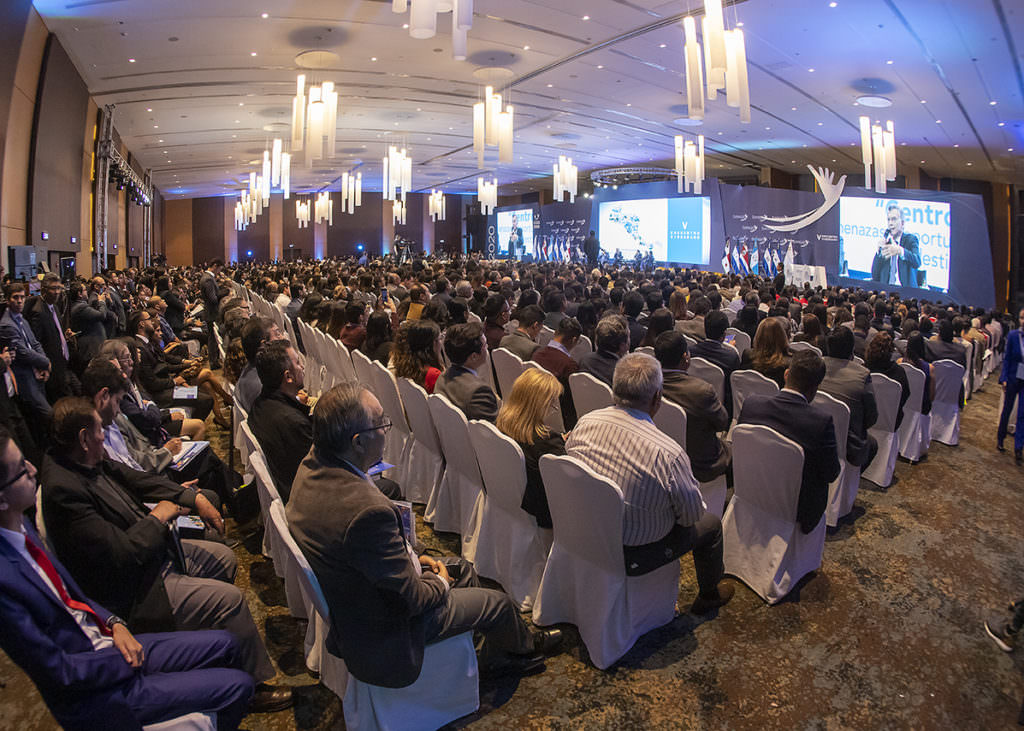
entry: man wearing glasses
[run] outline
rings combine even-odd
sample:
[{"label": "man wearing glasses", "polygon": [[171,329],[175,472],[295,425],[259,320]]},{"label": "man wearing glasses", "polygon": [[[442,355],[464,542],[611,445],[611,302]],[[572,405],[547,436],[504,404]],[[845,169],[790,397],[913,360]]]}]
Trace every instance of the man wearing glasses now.
[{"label": "man wearing glasses", "polygon": [[383,455],[386,435],[392,425],[375,397],[359,384],[345,383],[330,390],[318,401],[313,413],[313,447],[298,469],[286,510],[291,533],[317,576],[329,607],[331,627],[327,642],[329,651],[344,659],[349,671],[363,682],[386,687],[405,687],[415,682],[421,670],[425,645],[472,630],[484,636],[480,649],[482,673],[524,675],[543,671],[543,653],[554,649],[560,643],[560,630],[532,633],[522,621],[516,603],[505,593],[482,588],[470,563],[453,556],[442,560],[416,555],[408,541],[398,509],[369,481],[366,473]]},{"label": "man wearing glasses", "polygon": [[76,376],[68,368],[74,336],[67,324],[66,313],[61,303],[61,298],[64,292],[64,286],[57,274],[48,273],[42,279],[40,296],[29,299],[25,306],[25,317],[39,341],[51,365],[50,377],[46,382],[46,392],[48,400],[52,403],[65,396],[75,395],[79,392]]}]

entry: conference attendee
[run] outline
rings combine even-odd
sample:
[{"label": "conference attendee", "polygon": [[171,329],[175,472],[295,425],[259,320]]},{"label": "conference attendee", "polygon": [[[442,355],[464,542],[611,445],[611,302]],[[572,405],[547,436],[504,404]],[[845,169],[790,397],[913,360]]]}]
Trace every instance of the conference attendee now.
[{"label": "conference attendee", "polygon": [[760,310],[761,301],[758,293],[750,290],[743,299],[743,304],[738,311],[734,325],[734,327],[748,334],[752,341],[756,336],[757,330],[761,321],[765,318],[765,313]]},{"label": "conference attendee", "polygon": [[366,306],[363,302],[353,301],[344,306],[345,324],[337,338],[347,348],[351,351],[359,348],[366,336],[366,326],[367,317]]},{"label": "conference attendee", "polygon": [[[344,660],[349,672],[363,682],[391,688],[407,687],[420,676],[425,645],[468,631],[481,634],[481,664],[485,672],[535,673],[543,669],[542,651],[553,649],[560,639],[559,630],[530,633],[512,599],[502,592],[481,588],[472,565],[462,559],[417,556],[407,540],[400,512],[368,479],[365,472],[382,458],[388,421],[377,399],[361,385],[345,382],[322,395],[313,414],[313,446],[298,470],[286,510],[291,532],[318,579],[330,613],[330,627],[326,642],[328,651]],[[438,687],[439,697],[447,689]]]},{"label": "conference attendee", "polygon": [[864,470],[869,466],[878,450],[877,440],[868,433],[868,429],[876,423],[878,415],[877,406],[871,384],[871,377],[867,368],[853,361],[854,336],[852,330],[843,326],[833,328],[827,336],[827,354],[824,358],[826,374],[819,386],[820,390],[838,399],[850,408],[850,417],[847,438],[846,460],[851,464]]},{"label": "conference attendee", "polygon": [[578,420],[568,381],[569,377],[579,370],[579,365],[572,355],[572,351],[577,345],[582,335],[582,327],[576,318],[564,318],[559,324],[556,332],[547,345],[534,351],[532,360],[557,378],[563,389],[560,399],[563,421],[565,428],[570,430]]},{"label": "conference attendee", "polygon": [[639,347],[644,338],[647,328],[638,319],[643,310],[645,303],[643,295],[638,290],[632,290],[624,294],[622,301],[622,311],[626,318],[630,339],[629,349],[632,351]]},{"label": "conference attendee", "polygon": [[1022,450],[1024,450],[1024,395],[1024,357],[1024,307],[1018,313],[1017,329],[1010,331],[1007,336],[1002,368],[998,379],[1004,393],[1004,402],[998,425],[997,438],[997,450],[1004,451],[1003,443],[1006,437],[1009,417],[1015,401],[1017,402],[1016,430],[1014,436],[1014,452],[1017,465],[1022,465]]},{"label": "conference attendee", "polygon": [[899,428],[903,419],[903,408],[910,395],[910,386],[905,371],[893,358],[894,350],[892,336],[887,332],[881,331],[868,343],[865,353],[865,366],[870,372],[885,375],[900,384],[901,391],[895,426]]},{"label": "conference attendee", "polygon": [[876,252],[873,258],[871,268],[871,279],[884,284],[918,288],[926,285],[919,280],[919,269],[921,262],[918,237],[904,231],[904,216],[899,204],[893,200],[886,207],[887,228],[884,236],[878,239]]},{"label": "conference attendee", "polygon": [[935,392],[935,383],[932,373],[932,367],[926,358],[926,342],[920,332],[914,332],[907,338],[904,355],[898,360],[898,364],[908,363],[914,366],[924,373],[925,379],[921,411],[922,415],[929,415]]},{"label": "conference attendee", "polygon": [[530,305],[519,309],[517,328],[511,333],[501,339],[498,347],[504,348],[516,355],[523,361],[529,360],[538,348],[537,338],[542,328],[544,314],[538,305]]},{"label": "conference attendee", "polygon": [[88,291],[83,283],[73,280],[68,289],[70,303],[69,318],[69,327],[76,334],[78,371],[82,369],[98,352],[102,344],[107,338],[107,326],[113,327],[116,322],[116,314],[108,308],[107,299]]},{"label": "conference attendee", "polygon": [[523,510],[534,517],[539,527],[552,529],[552,522],[545,489],[539,467],[539,459],[546,454],[561,455],[565,453],[565,435],[552,431],[544,422],[551,409],[558,408],[563,387],[552,374],[529,367],[517,378],[509,395],[504,399],[495,424],[500,431],[517,442],[524,454],[527,481],[521,504]]},{"label": "conference attendee", "polygon": [[[60,560],[88,596],[125,619],[133,631],[226,629],[238,640],[240,666],[261,683],[249,709],[254,712],[280,710],[292,704],[291,690],[261,684],[275,675],[274,669],[242,593],[232,584],[238,564],[232,550],[215,541],[181,539],[167,527],[183,513],[194,510],[210,528],[221,532],[224,523],[216,509],[199,491],[104,459],[102,420],[91,402],[81,398],[64,398],[54,406],[53,443],[40,471],[43,511],[48,535]],[[151,509],[144,502],[157,503]]]},{"label": "conference attendee", "polygon": [[933,362],[945,359],[951,360],[968,369],[967,352],[964,346],[954,341],[955,332],[953,322],[949,319],[942,319],[938,324],[938,337],[927,341],[926,346],[926,354],[928,362]]},{"label": "conference attendee", "polygon": [[834,425],[830,413],[812,403],[819,386],[825,377],[826,367],[821,356],[807,350],[795,352],[786,373],[785,387],[778,393],[771,396],[752,394],[745,399],[739,418],[739,424],[752,424],[770,427],[785,437],[797,443],[803,449],[803,469],[795,519],[804,533],[811,533],[821,520],[828,502],[829,484],[838,477],[841,467],[839,460]]},{"label": "conference attendee", "polygon": [[682,447],[655,426],[653,418],[662,402],[662,373],[658,362],[648,355],[635,353],[624,356],[616,366],[613,384],[615,405],[583,415],[565,442],[567,453],[618,485],[624,499],[623,524],[623,551],[627,575],[634,576],[648,573],[692,551],[700,593],[690,609],[695,615],[707,614],[728,602],[734,593],[732,585],[723,581],[722,534],[720,519],[706,511],[686,454]]},{"label": "conference attendee", "polygon": [[469,323],[464,325],[454,325],[445,332],[444,350],[452,365],[436,380],[435,392],[445,396],[453,405],[462,410],[468,420],[479,419],[494,422],[498,412],[498,401],[493,389],[477,374],[480,368],[487,367],[486,344],[481,323]]},{"label": "conference attendee", "polygon": [[781,389],[784,385],[784,373],[789,364],[791,353],[785,329],[778,319],[773,317],[764,319],[758,326],[751,347],[742,354],[741,367],[755,370],[775,382]]},{"label": "conference attendee", "polygon": [[546,314],[544,318],[543,325],[552,330],[556,330],[558,325],[561,320],[568,316],[566,313],[566,300],[564,294],[560,291],[556,289],[552,289],[544,294],[543,301],[543,308]]},{"label": "conference attendee", "polygon": [[46,397],[45,384],[50,376],[51,364],[23,313],[27,295],[27,285],[17,282],[7,286],[5,290],[7,308],[0,319],[0,343],[14,351],[14,358],[9,368],[16,379],[22,407],[27,410],[26,416],[31,419],[38,418],[44,423],[49,420],[52,409]]},{"label": "conference attendee", "polygon": [[[721,368],[724,373],[727,392],[729,388],[729,379],[731,372],[740,367],[741,359],[737,348],[725,343],[726,331],[729,326],[728,318],[722,311],[711,311],[704,317],[705,337],[690,348],[690,357],[700,357]],[[730,401],[727,394],[726,402]]]},{"label": "conference attendee", "polygon": [[235,386],[234,399],[246,413],[250,412],[253,403],[263,388],[256,369],[256,356],[261,346],[266,342],[286,339],[286,335],[272,319],[259,316],[252,316],[242,329],[240,338],[242,348],[246,361],[246,365],[242,370]]},{"label": "conference attendee", "polygon": [[256,357],[256,367],[263,389],[253,404],[247,422],[266,459],[268,469],[283,502],[287,504],[294,477],[302,460],[308,452],[312,443],[312,422],[309,407],[300,396],[304,385],[304,368],[296,351],[287,340],[267,342],[259,350]]},{"label": "conference attendee", "polygon": [[674,317],[669,309],[663,307],[659,308],[655,308],[644,322],[646,329],[645,335],[637,347],[653,347],[657,339],[662,333],[671,331],[675,328],[676,324]]},{"label": "conference attendee", "polygon": [[372,313],[367,320],[366,327],[366,336],[359,350],[371,360],[375,360],[385,366],[388,364],[393,344],[392,318],[390,312],[386,310],[379,310]]},{"label": "conference attendee", "polygon": [[283,307],[284,314],[289,317],[295,327],[305,296],[305,288],[303,284],[296,282],[289,286],[289,299],[288,304]]},{"label": "conference attendee", "polygon": [[[160,296],[151,296],[146,302],[148,309],[156,315],[155,323],[156,334],[165,352],[177,357],[185,359],[190,356],[189,348],[178,336],[166,318],[167,304]],[[194,340],[192,345],[196,345]]]},{"label": "conference attendee", "polygon": [[483,312],[484,332],[488,351],[500,346],[501,339],[505,336],[505,326],[509,322],[510,308],[507,300],[502,294],[490,294],[484,302]]},{"label": "conference attendee", "polygon": [[52,403],[64,396],[75,395],[78,387],[77,378],[70,369],[71,351],[68,339],[73,337],[65,318],[59,310],[59,299],[65,288],[58,275],[49,272],[42,279],[40,296],[31,298],[25,305],[23,313],[50,363],[50,376],[45,383],[45,390],[48,401]]},{"label": "conference attendee", "polygon": [[105,322],[106,336],[110,338],[124,332],[126,323],[126,313],[123,302],[114,288],[110,287],[103,276],[95,276],[90,281],[90,298],[103,299],[106,303],[108,309],[114,314],[114,318]]},{"label": "conference attendee", "polygon": [[216,345],[216,338],[214,333],[219,314],[220,294],[217,278],[224,265],[222,259],[214,258],[208,265],[199,280],[199,289],[203,306],[202,318],[206,328],[210,368],[215,370],[221,367],[219,351]]},{"label": "conference attendee", "polygon": [[433,394],[438,379],[442,374],[441,349],[441,333],[436,323],[429,320],[407,320],[400,325],[396,334],[389,365],[396,378],[406,378],[420,386],[429,394]]},{"label": "conference attendee", "polygon": [[824,334],[820,320],[814,314],[805,314],[802,318],[800,331],[791,339],[795,342],[807,342],[816,347],[824,354],[825,348],[825,339]]},{"label": "conference attendee", "polygon": [[8,568],[0,572],[0,646],[31,678],[57,722],[66,730],[83,731],[99,728],[137,728],[195,712],[216,714],[218,729],[236,729],[253,695],[253,678],[240,667],[237,640],[227,631],[181,632],[133,635],[124,620],[85,594],[62,563],[47,550],[24,513],[36,505],[36,468],[24,458],[8,431],[0,426],[0,558]]},{"label": "conference attendee", "polygon": [[654,345],[655,356],[663,368],[663,397],[683,408],[686,413],[686,453],[689,458],[694,477],[700,482],[708,482],[726,473],[731,465],[731,453],[727,443],[716,434],[728,428],[730,420],[726,409],[719,399],[713,386],[709,383],[687,373],[690,362],[687,343],[683,334],[677,331],[671,331],[660,334]]},{"label": "conference attendee", "polygon": [[595,351],[582,356],[579,361],[579,372],[588,373],[609,386],[612,385],[615,368],[620,359],[630,350],[630,334],[626,318],[618,314],[612,314],[600,319],[595,330]]},{"label": "conference attendee", "polygon": [[31,461],[41,463],[42,455],[41,446],[47,439],[46,429],[31,428],[22,410],[16,378],[9,368],[15,354],[10,348],[4,347],[0,351],[0,424],[9,431],[18,447]]},{"label": "conference attendee", "polygon": [[595,236],[595,232],[591,230],[583,243],[583,249],[588,269],[593,269],[597,266],[600,250],[599,239]]},{"label": "conference attendee", "polygon": [[696,340],[702,340],[706,337],[704,321],[706,316],[710,310],[710,303],[708,299],[702,295],[698,294],[692,296],[687,306],[689,311],[693,314],[692,319],[686,319],[675,322],[675,328],[684,334]]}]

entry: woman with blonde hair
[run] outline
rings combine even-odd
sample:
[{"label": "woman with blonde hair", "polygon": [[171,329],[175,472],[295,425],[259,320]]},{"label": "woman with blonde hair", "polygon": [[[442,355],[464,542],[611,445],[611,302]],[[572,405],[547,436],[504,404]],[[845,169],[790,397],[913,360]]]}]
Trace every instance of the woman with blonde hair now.
[{"label": "woman with blonde hair", "polygon": [[524,454],[527,480],[521,505],[523,510],[535,517],[538,527],[552,529],[552,523],[545,490],[539,468],[539,459],[546,454],[562,455],[566,454],[564,435],[551,431],[544,421],[551,411],[560,408],[559,399],[563,389],[557,378],[550,373],[536,368],[528,368],[516,379],[510,394],[503,402],[496,420],[496,427],[503,433],[518,443]]},{"label": "woman with blonde hair", "polygon": [[785,372],[790,363],[791,353],[785,327],[776,317],[767,317],[758,325],[751,348],[742,354],[741,368],[756,370],[777,383],[780,389],[785,386]]}]

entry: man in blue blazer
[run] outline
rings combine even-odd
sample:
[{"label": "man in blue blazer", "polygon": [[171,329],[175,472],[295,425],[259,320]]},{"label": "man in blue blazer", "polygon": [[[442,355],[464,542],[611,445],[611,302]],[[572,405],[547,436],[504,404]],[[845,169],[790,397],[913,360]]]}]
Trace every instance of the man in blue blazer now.
[{"label": "man in blue blazer", "polygon": [[7,286],[6,293],[8,306],[0,321],[0,343],[5,344],[14,351],[15,355],[11,368],[17,380],[17,386],[22,402],[36,415],[48,421],[53,410],[46,397],[44,384],[49,377],[51,364],[28,322],[22,315],[27,295],[27,289],[24,283],[19,282]]},{"label": "man in blue blazer", "polygon": [[1015,460],[1018,466],[1024,463],[1024,397],[1019,396],[1024,393],[1024,307],[1018,312],[1018,328],[1010,332],[1006,341],[1003,363],[999,381],[1004,391],[1004,402],[998,426],[997,439],[997,448],[1003,452],[1003,442],[1006,436],[1009,416],[1015,401],[1018,401],[1014,446]]},{"label": "man in blue blazer", "polygon": [[68,731],[102,728],[134,729],[194,712],[216,713],[218,729],[237,729],[253,694],[254,679],[239,668],[238,646],[227,630],[132,635],[122,619],[87,598],[61,563],[48,552],[23,512],[35,504],[36,470],[23,456],[7,430],[0,426],[0,625],[0,647],[31,677],[57,721]]}]

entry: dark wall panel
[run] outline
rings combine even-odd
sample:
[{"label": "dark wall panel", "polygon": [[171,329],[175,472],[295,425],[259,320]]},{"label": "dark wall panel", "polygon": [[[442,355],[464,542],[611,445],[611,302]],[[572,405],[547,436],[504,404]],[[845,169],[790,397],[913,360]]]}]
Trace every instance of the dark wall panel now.
[{"label": "dark wall panel", "polygon": [[135,256],[140,257],[140,262],[143,254],[143,236],[145,209],[144,207],[136,204],[129,200],[127,203],[127,256]]},{"label": "dark wall panel", "polygon": [[78,245],[70,245],[70,237],[78,237],[81,226],[80,200],[83,151],[83,130],[86,125],[89,97],[87,88],[60,42],[51,34],[48,38],[41,77],[33,139],[33,151],[30,169],[29,204],[31,243],[40,243],[42,231],[48,232],[51,249],[77,250]]},{"label": "dark wall panel", "polygon": [[[238,250],[238,258],[239,262],[252,261],[268,261],[270,256],[269,213],[269,207],[260,214],[255,222],[250,224],[244,231],[239,231],[237,235]],[[216,256],[223,257],[223,243],[222,248]],[[197,253],[195,261],[200,261]],[[230,199],[220,199],[225,201]]]},{"label": "dark wall panel", "polygon": [[[327,226],[326,256],[348,256],[357,254],[357,244],[363,244],[365,251],[371,255],[381,255],[382,215],[382,195],[378,193],[369,193],[363,192],[361,201],[362,205],[356,208],[353,214],[341,213],[341,193],[331,193],[334,204],[334,226]],[[390,201],[385,208],[390,211]]]},{"label": "dark wall panel", "polygon": [[283,201],[283,236],[282,241],[283,249],[286,253],[290,249],[298,250],[302,253],[292,255],[307,258],[314,256],[314,226],[312,222],[307,228],[299,228],[295,212],[295,204],[297,199],[294,195],[290,198]]},{"label": "dark wall panel", "polygon": [[[224,206],[228,199],[221,197],[193,198],[192,206],[193,261],[198,264],[216,258],[223,259],[225,247],[224,234]],[[265,221],[270,216],[265,213],[261,218]],[[259,226],[259,219],[255,225]],[[238,238],[241,242],[241,233]]]},{"label": "dark wall panel", "polygon": [[413,242],[412,247],[412,252],[423,252],[423,233],[425,194],[417,193],[412,193],[407,195],[407,212],[405,225],[395,224],[395,234]]},{"label": "dark wall panel", "polygon": [[[6,141],[11,98],[13,91],[16,72],[21,47],[29,13],[32,4],[32,0],[3,0],[0,4],[0,160],[3,160]],[[0,196],[2,196],[2,179],[0,179]]]},{"label": "dark wall panel", "polygon": [[434,222],[434,242],[435,252],[439,253],[443,251],[452,252],[459,252],[461,248],[461,240],[462,197],[458,195],[445,195],[446,219]]}]

